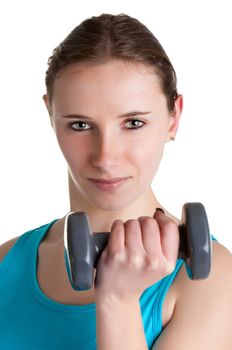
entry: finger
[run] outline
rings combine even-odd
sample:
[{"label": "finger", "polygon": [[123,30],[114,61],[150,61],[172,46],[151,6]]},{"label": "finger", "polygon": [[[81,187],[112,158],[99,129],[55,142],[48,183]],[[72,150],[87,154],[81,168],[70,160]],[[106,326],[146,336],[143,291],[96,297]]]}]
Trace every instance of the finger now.
[{"label": "finger", "polygon": [[130,253],[135,254],[139,253],[144,252],[143,242],[142,237],[141,227],[139,221],[134,219],[130,219],[125,222],[125,244],[128,249],[129,249]]},{"label": "finger", "polygon": [[115,220],[112,225],[111,228],[111,230],[109,234],[109,239],[107,245],[107,249],[108,253],[113,254],[123,251],[123,250],[125,246],[125,236],[124,223],[120,220]]},{"label": "finger", "polygon": [[159,226],[160,230],[160,236],[162,249],[163,253],[167,260],[173,263],[177,260],[179,244],[179,231],[178,226],[175,222],[160,211],[156,211],[153,216],[156,220]]},{"label": "finger", "polygon": [[152,257],[159,257],[162,252],[162,250],[160,238],[160,231],[159,226],[155,219],[151,217],[147,216],[144,216],[139,218],[140,223],[141,227],[143,243],[144,248],[148,255]]}]

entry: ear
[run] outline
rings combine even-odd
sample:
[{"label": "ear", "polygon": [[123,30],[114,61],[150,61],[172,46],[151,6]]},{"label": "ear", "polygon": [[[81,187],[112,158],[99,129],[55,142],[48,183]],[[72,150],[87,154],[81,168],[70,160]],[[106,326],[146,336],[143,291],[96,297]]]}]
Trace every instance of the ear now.
[{"label": "ear", "polygon": [[52,118],[52,113],[50,104],[48,98],[47,94],[44,94],[42,98],[43,98],[45,104],[49,115],[50,117],[50,122],[52,127],[53,127]]},{"label": "ear", "polygon": [[166,142],[168,142],[170,141],[170,137],[175,137],[177,132],[181,115],[183,108],[183,97],[182,95],[178,95],[174,103],[174,110],[171,114],[169,118],[169,122],[168,133]]}]

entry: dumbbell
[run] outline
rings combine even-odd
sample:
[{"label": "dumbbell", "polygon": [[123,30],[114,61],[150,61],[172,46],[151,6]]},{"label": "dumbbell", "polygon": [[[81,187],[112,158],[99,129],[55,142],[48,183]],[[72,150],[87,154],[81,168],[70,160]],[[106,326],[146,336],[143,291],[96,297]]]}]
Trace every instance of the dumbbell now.
[{"label": "dumbbell", "polygon": [[[66,215],[64,229],[64,247],[67,254],[67,260],[66,267],[69,279],[73,289],[80,291],[87,290],[91,288],[93,284],[94,272],[102,252],[106,247],[109,237],[109,232],[105,232],[91,233],[90,224],[87,216],[85,212],[70,212]],[[189,278],[193,280],[206,279],[210,273],[211,261],[212,244],[206,212],[204,206],[200,203],[195,203],[185,203],[182,209],[182,217],[180,225],[178,226],[180,239],[179,242],[178,259],[184,260],[187,273]]]}]

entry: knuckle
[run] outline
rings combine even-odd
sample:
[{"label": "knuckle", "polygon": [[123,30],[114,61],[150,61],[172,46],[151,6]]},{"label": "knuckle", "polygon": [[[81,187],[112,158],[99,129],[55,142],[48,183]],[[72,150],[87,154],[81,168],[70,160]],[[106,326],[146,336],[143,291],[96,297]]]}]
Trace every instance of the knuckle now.
[{"label": "knuckle", "polygon": [[121,263],[125,262],[125,256],[124,252],[116,250],[111,250],[106,256],[106,258],[109,264],[110,263]]},{"label": "knuckle", "polygon": [[136,267],[141,267],[143,264],[143,260],[144,262],[143,256],[140,254],[138,254],[134,253],[130,255],[129,258],[129,264],[130,264]]},{"label": "knuckle", "polygon": [[146,266],[148,270],[158,270],[160,267],[160,262],[158,257],[157,256],[149,257],[147,255],[146,262]]},{"label": "knuckle", "polygon": [[173,272],[175,268],[175,264],[174,262],[166,261],[160,257],[154,256],[152,257],[146,257],[146,269],[150,271],[159,271],[161,274],[166,275],[167,275]]},{"label": "knuckle", "polygon": [[169,274],[173,272],[175,268],[175,263],[173,262],[167,261],[169,262],[166,262],[165,270],[167,274]]}]

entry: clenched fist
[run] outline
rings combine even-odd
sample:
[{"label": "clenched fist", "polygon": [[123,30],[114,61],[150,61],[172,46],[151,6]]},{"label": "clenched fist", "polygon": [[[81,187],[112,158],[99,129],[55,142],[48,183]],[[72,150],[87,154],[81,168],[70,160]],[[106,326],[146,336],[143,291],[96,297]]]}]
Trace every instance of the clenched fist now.
[{"label": "clenched fist", "polygon": [[110,297],[123,300],[127,300],[133,298],[139,299],[144,290],[173,271],[175,266],[178,255],[179,241],[179,234],[178,225],[172,220],[159,210],[154,213],[153,218],[148,216],[139,217],[137,220],[133,219],[129,220],[124,223],[120,220],[114,221],[111,230],[107,246],[102,253],[98,263],[95,281],[95,292],[96,298]]}]

